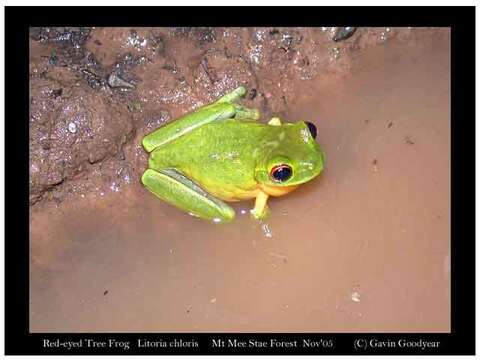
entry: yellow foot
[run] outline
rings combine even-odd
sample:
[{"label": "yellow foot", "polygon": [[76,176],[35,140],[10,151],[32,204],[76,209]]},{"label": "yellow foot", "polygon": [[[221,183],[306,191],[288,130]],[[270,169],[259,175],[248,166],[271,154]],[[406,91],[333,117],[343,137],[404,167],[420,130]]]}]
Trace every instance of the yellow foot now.
[{"label": "yellow foot", "polygon": [[269,210],[267,204],[267,202],[269,195],[263,192],[260,192],[257,196],[255,202],[255,208],[250,211],[253,217],[258,220],[262,220],[266,219],[269,215]]},{"label": "yellow foot", "polygon": [[256,209],[255,208],[250,210],[251,215],[257,220],[264,220],[268,218],[270,214],[270,211],[268,207],[266,207],[262,210],[264,211],[259,211]]},{"label": "yellow foot", "polygon": [[276,126],[280,126],[282,124],[280,119],[277,117],[273,117],[268,123],[269,125]]}]

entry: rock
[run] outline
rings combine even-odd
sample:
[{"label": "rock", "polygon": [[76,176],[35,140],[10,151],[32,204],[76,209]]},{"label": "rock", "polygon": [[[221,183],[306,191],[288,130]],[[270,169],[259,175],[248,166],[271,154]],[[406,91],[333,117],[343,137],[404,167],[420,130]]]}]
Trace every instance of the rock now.
[{"label": "rock", "polygon": [[86,163],[95,163],[107,158],[116,156],[122,146],[133,134],[133,128],[131,118],[126,111],[121,111],[121,108],[105,95],[101,96],[96,92],[88,87],[71,87],[67,95],[52,97],[52,91],[61,87],[58,82],[50,79],[32,78],[30,82],[31,101],[30,106],[30,193],[33,201],[38,201],[45,191],[88,170]]}]

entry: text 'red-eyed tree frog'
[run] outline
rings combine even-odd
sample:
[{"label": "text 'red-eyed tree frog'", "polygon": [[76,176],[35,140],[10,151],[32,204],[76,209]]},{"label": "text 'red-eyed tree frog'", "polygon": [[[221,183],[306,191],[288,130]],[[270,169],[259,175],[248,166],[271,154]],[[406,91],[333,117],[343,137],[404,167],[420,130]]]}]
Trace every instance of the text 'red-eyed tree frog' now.
[{"label": "text 'red-eyed tree frog'", "polygon": [[163,200],[195,216],[217,222],[230,222],[235,216],[234,210],[224,202],[240,201],[255,198],[255,205],[251,212],[256,219],[265,219],[268,214],[267,200],[269,196],[279,196],[289,193],[300,185],[311,180],[320,174],[324,166],[324,154],[315,140],[316,134],[316,127],[309,122],[283,123],[277,118],[272,118],[268,124],[258,122],[259,112],[235,103],[247,90],[242,86],[212,103],[186,115],[155,130],[143,138],[143,147],[150,153],[148,168],[143,174],[141,180],[148,190]]}]

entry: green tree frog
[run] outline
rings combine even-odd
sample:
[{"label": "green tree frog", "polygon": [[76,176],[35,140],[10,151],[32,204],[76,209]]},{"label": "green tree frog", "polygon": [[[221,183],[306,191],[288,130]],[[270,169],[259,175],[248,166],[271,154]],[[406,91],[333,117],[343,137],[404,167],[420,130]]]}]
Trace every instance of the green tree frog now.
[{"label": "green tree frog", "polygon": [[282,123],[279,118],[272,118],[267,125],[259,122],[259,110],[247,108],[235,102],[246,93],[246,89],[241,86],[216,101],[159,128],[144,137],[142,142],[145,150],[150,153],[148,167],[140,179],[147,189],[161,199],[195,216],[217,222],[228,222],[234,219],[235,211],[225,203],[250,199],[255,199],[255,205],[250,213],[257,219],[265,219],[268,214],[267,200],[269,196],[280,196],[288,193],[320,174],[324,166],[324,153],[315,141],[316,129],[310,122]]}]

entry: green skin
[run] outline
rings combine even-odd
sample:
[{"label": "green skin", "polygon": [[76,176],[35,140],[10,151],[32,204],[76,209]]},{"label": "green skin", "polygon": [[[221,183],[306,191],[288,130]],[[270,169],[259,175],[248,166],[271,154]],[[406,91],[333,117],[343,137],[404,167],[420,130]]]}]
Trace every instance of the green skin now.
[{"label": "green skin", "polygon": [[[144,173],[141,180],[147,189],[163,200],[195,216],[218,222],[230,222],[235,216],[234,210],[223,201],[235,201],[256,198],[257,202],[251,214],[258,219],[264,219],[268,214],[266,202],[269,195],[280,196],[282,192],[313,179],[322,171],[324,164],[324,154],[309,132],[307,125],[303,122],[281,124],[279,118],[274,118],[267,124],[257,122],[259,115],[258,110],[248,109],[234,102],[246,93],[245,87],[240,87],[215,102],[186,115],[156,130],[144,137],[143,144],[146,151],[150,153],[148,169]],[[272,168],[281,164],[288,164],[292,170],[292,176],[287,180],[282,182],[276,181],[270,176]]]}]

